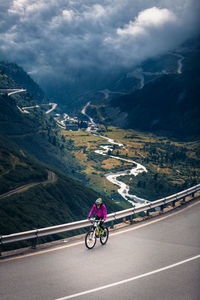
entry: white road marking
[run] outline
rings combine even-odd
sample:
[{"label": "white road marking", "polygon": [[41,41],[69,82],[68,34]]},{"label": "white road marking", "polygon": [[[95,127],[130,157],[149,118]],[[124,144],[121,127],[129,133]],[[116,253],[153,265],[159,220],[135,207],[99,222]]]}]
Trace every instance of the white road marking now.
[{"label": "white road marking", "polygon": [[138,279],[153,275],[154,274],[176,267],[183,264],[200,258],[200,254],[198,255],[187,259],[165,267],[158,269],[136,276],[120,281],[110,284],[106,285],[93,289],[70,295],[65,297],[55,299],[58,300],[65,300],[70,299],[84,295],[92,293],[105,289],[113,287],[119,285],[129,282],[134,281]]}]

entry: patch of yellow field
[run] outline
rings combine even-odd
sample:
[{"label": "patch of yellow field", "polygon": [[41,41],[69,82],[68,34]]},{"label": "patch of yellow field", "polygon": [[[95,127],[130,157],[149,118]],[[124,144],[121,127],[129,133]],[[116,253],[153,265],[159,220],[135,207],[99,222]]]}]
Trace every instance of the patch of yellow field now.
[{"label": "patch of yellow field", "polygon": [[151,162],[149,162],[149,167],[151,167],[155,169],[159,169],[159,165],[155,164]]},{"label": "patch of yellow field", "polygon": [[190,152],[188,155],[189,158],[194,158],[192,159],[198,160],[199,159],[196,154],[195,152]]},{"label": "patch of yellow field", "polygon": [[[62,134],[65,136],[66,140],[70,140],[69,139],[73,140],[75,147],[85,147],[88,149],[86,150],[94,149],[94,146],[104,144],[107,142],[100,137],[99,137],[87,132],[83,131],[79,130],[81,131],[62,131]],[[95,148],[96,150],[96,147]]]},{"label": "patch of yellow field", "polygon": [[118,166],[132,166],[132,164],[124,162],[121,161],[113,158],[107,158],[109,159],[104,159],[106,160],[102,161],[102,167],[105,169],[109,170],[114,168]]},{"label": "patch of yellow field", "polygon": [[159,173],[165,174],[169,174],[168,175],[172,173],[172,170],[169,168],[159,168]]},{"label": "patch of yellow field", "polygon": [[95,174],[99,174],[100,172],[95,169],[92,165],[90,161],[87,165],[86,170],[85,168],[84,173],[90,177],[90,176],[94,176]]},{"label": "patch of yellow field", "polygon": [[173,184],[183,184],[185,182],[184,179],[178,179],[171,181]]},{"label": "patch of yellow field", "polygon": [[126,130],[111,126],[108,127],[108,132],[106,132],[106,136],[107,136],[115,140],[117,140],[117,139],[123,143],[123,140],[126,145],[128,140],[129,141],[131,139],[135,141],[146,142],[152,142],[152,140],[158,141],[157,140],[158,138],[154,135],[150,133],[144,133],[133,130],[132,129]]}]

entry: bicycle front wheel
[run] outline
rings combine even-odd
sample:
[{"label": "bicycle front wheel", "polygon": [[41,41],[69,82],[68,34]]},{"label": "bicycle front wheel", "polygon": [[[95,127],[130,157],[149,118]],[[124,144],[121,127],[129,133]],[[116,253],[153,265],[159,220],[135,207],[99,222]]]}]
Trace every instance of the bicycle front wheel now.
[{"label": "bicycle front wheel", "polygon": [[107,241],[109,236],[109,232],[108,228],[104,228],[106,229],[106,233],[102,236],[100,237],[100,241],[102,245],[105,245]]},{"label": "bicycle front wheel", "polygon": [[95,246],[96,242],[96,238],[94,230],[91,230],[86,234],[85,239],[85,244],[88,249],[91,249]]}]

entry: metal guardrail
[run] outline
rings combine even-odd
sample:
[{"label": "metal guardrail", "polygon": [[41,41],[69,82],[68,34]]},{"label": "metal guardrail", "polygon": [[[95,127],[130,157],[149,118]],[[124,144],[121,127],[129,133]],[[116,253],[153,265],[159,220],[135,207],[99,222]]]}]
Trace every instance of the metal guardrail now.
[{"label": "metal guardrail", "polygon": [[[2,245],[31,239],[35,239],[46,236],[60,233],[70,231],[87,227],[91,226],[91,223],[87,220],[76,221],[78,222],[67,223],[61,225],[27,231],[8,235],[0,236],[0,245]],[[173,195],[155,201],[150,203],[124,210],[108,214],[106,221],[107,222],[118,220],[130,216],[134,217],[134,215],[142,212],[146,212],[148,214],[150,210],[156,208],[161,207],[162,211],[165,205],[171,203],[175,206],[175,202],[181,199],[186,199],[184,198],[191,195],[194,197],[195,193],[200,190],[200,184],[195,186],[183,191]]]}]

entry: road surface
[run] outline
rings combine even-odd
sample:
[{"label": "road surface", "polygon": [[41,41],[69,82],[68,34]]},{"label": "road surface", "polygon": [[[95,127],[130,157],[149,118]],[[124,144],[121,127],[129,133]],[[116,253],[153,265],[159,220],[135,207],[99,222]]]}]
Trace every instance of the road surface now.
[{"label": "road surface", "polygon": [[192,204],[186,208],[177,210],[171,214],[164,215],[160,218],[151,220],[112,233],[107,244],[103,246],[98,242],[93,250],[86,249],[83,241],[77,241],[72,244],[63,244],[62,248],[44,250],[47,252],[32,253],[27,257],[18,257],[0,261],[0,300],[16,299],[25,300],[40,299],[44,300],[55,299],[69,299],[88,300],[92,299],[141,300],[199,300],[200,290],[200,201]]}]

